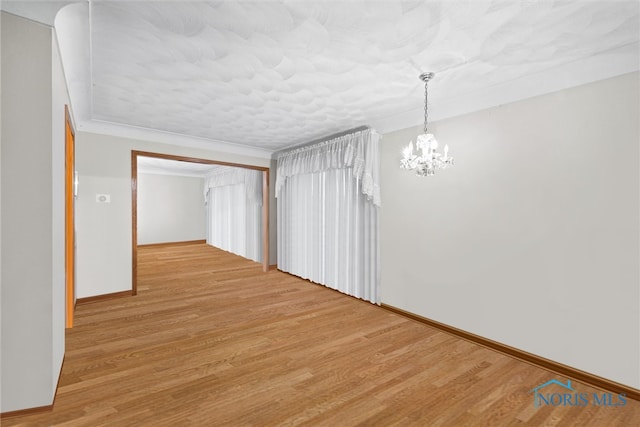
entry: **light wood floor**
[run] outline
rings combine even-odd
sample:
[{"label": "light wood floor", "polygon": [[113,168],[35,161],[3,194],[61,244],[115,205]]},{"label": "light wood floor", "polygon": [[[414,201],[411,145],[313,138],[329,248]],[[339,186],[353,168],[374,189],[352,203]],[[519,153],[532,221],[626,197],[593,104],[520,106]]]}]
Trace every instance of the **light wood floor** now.
[{"label": "light wood floor", "polygon": [[[138,296],[77,306],[76,326],[68,332],[66,357],[55,406],[51,413],[2,420],[2,426],[247,426],[302,425],[309,426],[598,426],[640,426],[640,402],[629,400],[625,407],[534,407],[531,389],[551,379],[566,379],[406,319],[378,307],[277,271],[262,274],[260,265],[202,244],[139,249]],[[574,382],[575,390],[586,393],[601,392]]]}]

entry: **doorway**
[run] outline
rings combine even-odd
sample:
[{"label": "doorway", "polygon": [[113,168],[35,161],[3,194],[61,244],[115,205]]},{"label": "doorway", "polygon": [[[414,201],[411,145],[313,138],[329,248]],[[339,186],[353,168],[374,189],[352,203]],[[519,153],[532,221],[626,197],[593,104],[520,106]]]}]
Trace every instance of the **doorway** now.
[{"label": "doorway", "polygon": [[191,163],[226,166],[256,170],[262,172],[262,265],[264,273],[269,271],[269,169],[265,167],[217,161],[213,160],[179,156],[159,153],[136,151],[131,151],[131,184],[132,206],[132,295],[137,295],[137,257],[138,235],[138,157],[147,157]]},{"label": "doorway", "polygon": [[71,122],[68,105],[65,105],[65,273],[66,317],[66,328],[72,328],[74,321],[74,312],[76,299],[75,294],[75,218],[74,214],[75,210],[76,183],[75,162],[75,134]]}]

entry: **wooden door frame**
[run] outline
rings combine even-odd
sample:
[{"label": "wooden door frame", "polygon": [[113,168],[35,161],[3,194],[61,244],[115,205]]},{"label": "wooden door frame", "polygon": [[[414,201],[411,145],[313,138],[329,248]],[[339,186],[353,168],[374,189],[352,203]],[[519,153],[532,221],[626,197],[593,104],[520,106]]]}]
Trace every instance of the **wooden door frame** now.
[{"label": "wooden door frame", "polygon": [[65,105],[65,284],[66,320],[66,328],[72,328],[74,321],[75,296],[75,202],[75,132],[72,125],[68,105]]},{"label": "wooden door frame", "polygon": [[263,179],[262,194],[263,203],[262,210],[262,220],[263,258],[262,265],[264,273],[269,271],[269,168],[251,165],[218,161],[214,160],[189,157],[160,153],[131,150],[131,185],[132,209],[132,295],[137,295],[137,189],[137,161],[138,157],[149,157],[194,163],[217,165],[236,167],[261,171]]}]

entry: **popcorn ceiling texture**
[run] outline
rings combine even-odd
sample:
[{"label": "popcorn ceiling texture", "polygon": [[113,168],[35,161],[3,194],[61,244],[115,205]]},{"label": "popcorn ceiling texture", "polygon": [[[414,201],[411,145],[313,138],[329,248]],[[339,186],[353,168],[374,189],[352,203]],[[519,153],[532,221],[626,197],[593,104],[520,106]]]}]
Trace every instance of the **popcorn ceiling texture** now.
[{"label": "popcorn ceiling texture", "polygon": [[430,102],[435,105],[446,97],[463,97],[468,93],[607,51],[638,42],[638,2],[546,1],[418,2],[379,1],[313,2],[93,2],[91,11],[92,39],[92,103],[93,119],[260,147],[274,150],[363,125],[374,125],[383,117],[422,109],[423,87],[417,76],[423,71],[436,71],[436,77],[430,85]]}]

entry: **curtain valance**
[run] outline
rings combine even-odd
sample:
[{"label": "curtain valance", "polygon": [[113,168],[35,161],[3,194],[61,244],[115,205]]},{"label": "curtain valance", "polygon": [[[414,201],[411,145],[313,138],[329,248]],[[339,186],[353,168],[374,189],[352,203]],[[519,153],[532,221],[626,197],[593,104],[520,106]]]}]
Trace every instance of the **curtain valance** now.
[{"label": "curtain valance", "polygon": [[238,167],[220,166],[207,175],[204,180],[204,192],[205,200],[210,188],[243,183],[246,188],[246,197],[256,203],[262,204],[262,171]]},{"label": "curtain valance", "polygon": [[324,171],[334,169],[353,168],[353,178],[361,180],[361,191],[375,206],[380,206],[379,167],[379,134],[373,129],[366,129],[308,146],[281,153],[277,159],[277,171],[275,189],[275,195],[278,197],[286,179],[294,175]]}]

